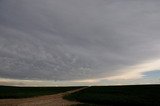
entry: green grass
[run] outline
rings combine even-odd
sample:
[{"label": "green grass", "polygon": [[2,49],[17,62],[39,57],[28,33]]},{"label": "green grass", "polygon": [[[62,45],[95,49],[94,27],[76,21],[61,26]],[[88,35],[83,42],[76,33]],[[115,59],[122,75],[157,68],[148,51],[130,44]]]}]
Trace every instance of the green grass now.
[{"label": "green grass", "polygon": [[135,106],[140,105],[151,106],[160,106],[160,85],[138,85],[134,86],[102,86],[98,87],[98,86],[91,87],[75,93],[68,95],[67,95],[63,98],[65,99],[73,100],[85,103],[89,103],[93,104],[115,106],[119,105],[128,106]]},{"label": "green grass", "polygon": [[13,98],[18,98],[16,99],[20,98],[24,98],[38,96],[45,95],[49,95],[63,92],[76,89],[81,87],[16,87],[4,86],[0,86],[0,99]]}]

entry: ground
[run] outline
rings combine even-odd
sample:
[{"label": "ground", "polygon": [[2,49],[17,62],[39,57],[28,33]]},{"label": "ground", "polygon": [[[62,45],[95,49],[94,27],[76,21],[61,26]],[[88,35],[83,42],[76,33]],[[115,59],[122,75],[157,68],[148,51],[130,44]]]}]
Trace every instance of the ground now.
[{"label": "ground", "polygon": [[44,96],[35,97],[31,98],[15,99],[1,99],[0,102],[0,106],[68,106],[73,105],[80,104],[80,102],[70,101],[63,99],[63,96],[66,95],[76,92],[80,91],[81,90],[88,88],[86,87],[82,88],[80,88],[75,90],[69,91],[62,93],[52,95]]}]

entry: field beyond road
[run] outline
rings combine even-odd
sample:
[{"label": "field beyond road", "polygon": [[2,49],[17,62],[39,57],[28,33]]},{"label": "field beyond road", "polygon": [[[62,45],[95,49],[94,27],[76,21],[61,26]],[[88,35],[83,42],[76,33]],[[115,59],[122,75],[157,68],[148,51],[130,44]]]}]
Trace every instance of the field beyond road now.
[{"label": "field beyond road", "polygon": [[11,99],[15,98],[13,99],[24,98],[33,97],[47,95],[51,95],[60,93],[72,90],[74,90],[82,87],[18,87],[4,86],[0,86],[0,99],[7,99],[11,98]]},{"label": "field beyond road", "polygon": [[[64,98],[70,100],[77,101],[85,103],[94,104],[97,106],[97,105],[110,106],[147,106],[160,106],[160,85],[134,85],[132,86],[96,86],[90,87],[86,89],[82,90],[78,92],[73,93],[65,96]],[[79,106],[81,106],[80,104]]]}]

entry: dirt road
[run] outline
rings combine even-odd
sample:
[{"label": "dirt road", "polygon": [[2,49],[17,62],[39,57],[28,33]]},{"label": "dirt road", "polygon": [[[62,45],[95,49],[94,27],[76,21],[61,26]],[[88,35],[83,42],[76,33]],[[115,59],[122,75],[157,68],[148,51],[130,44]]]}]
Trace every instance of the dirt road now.
[{"label": "dirt road", "polygon": [[64,101],[63,96],[71,93],[77,92],[84,89],[88,88],[89,87],[85,87],[83,88],[78,89],[70,91],[69,91],[62,93],[52,95],[42,96],[30,98],[18,99],[1,99],[0,102],[0,106],[69,106],[75,104],[81,104],[78,102],[71,101],[65,100]]}]

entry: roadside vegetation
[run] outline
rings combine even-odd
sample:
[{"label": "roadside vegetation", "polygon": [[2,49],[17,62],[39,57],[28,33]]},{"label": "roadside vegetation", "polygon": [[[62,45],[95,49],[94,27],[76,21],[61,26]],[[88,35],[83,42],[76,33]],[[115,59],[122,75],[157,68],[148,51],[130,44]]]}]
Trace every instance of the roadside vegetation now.
[{"label": "roadside vegetation", "polygon": [[0,99],[16,98],[18,99],[19,98],[25,98],[39,96],[46,95],[50,95],[64,92],[80,88],[81,87],[18,87],[4,86],[0,86]]},{"label": "roadside vegetation", "polygon": [[[160,85],[135,85],[133,86],[96,86],[90,87],[88,88],[75,93],[74,93],[64,96],[64,100],[65,99],[82,102],[82,103],[88,103],[97,105],[118,106],[122,105],[123,106],[144,106],[142,105],[149,106],[160,106]],[[81,104],[76,106],[87,106],[87,104],[86,105]]]}]

